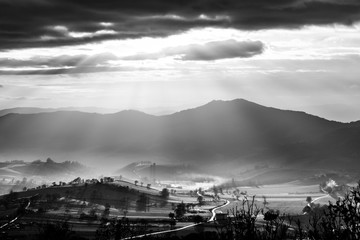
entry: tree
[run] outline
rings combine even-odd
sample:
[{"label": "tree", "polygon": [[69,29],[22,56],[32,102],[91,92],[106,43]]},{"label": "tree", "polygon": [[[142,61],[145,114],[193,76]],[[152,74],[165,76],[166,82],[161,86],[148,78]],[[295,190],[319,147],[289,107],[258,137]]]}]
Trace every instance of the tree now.
[{"label": "tree", "polygon": [[103,217],[106,218],[109,216],[110,212],[110,205],[111,204],[107,203],[106,202],[105,207],[103,214]]},{"label": "tree", "polygon": [[150,189],[151,185],[152,184],[147,184],[147,189]]},{"label": "tree", "polygon": [[170,223],[170,228],[173,229],[176,224],[175,218],[175,214],[172,212],[169,213]]},{"label": "tree", "polygon": [[204,204],[204,200],[203,196],[198,196],[197,201],[198,199],[199,205],[200,205]]},{"label": "tree", "polygon": [[309,196],[306,198],[306,202],[309,204],[311,204],[312,200],[312,198],[313,197]]},{"label": "tree", "polygon": [[266,198],[266,196],[263,196],[263,204],[265,209],[268,207],[266,206],[270,204],[269,203]]},{"label": "tree", "polygon": [[146,206],[148,201],[148,197],[143,193],[141,195],[140,193],[138,200],[136,202],[136,211],[146,211]]},{"label": "tree", "polygon": [[276,210],[276,211],[272,209],[271,209],[265,213],[264,216],[264,220],[267,221],[272,221],[276,220],[279,216],[280,213],[279,210]]},{"label": "tree", "polygon": [[186,212],[186,206],[183,201],[182,203],[181,201],[181,203],[177,205],[175,211],[174,210],[176,217],[177,218],[182,218]]},{"label": "tree", "polygon": [[168,216],[169,216],[170,219],[174,219],[175,218],[175,214],[172,212],[170,212]]},{"label": "tree", "polygon": [[215,196],[218,195],[218,189],[214,184],[213,189],[213,191]]},{"label": "tree", "polygon": [[136,187],[138,183],[138,180],[136,180],[134,181],[135,185]]},{"label": "tree", "polygon": [[161,192],[160,193],[160,194],[162,198],[167,199],[168,198],[170,194],[168,189],[167,188],[163,188]]}]

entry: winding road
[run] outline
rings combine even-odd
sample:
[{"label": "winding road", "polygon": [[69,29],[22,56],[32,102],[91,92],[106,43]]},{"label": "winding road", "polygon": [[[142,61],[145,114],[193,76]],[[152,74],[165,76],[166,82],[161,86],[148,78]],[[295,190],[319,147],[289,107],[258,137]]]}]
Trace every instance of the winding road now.
[{"label": "winding road", "polygon": [[[145,234],[131,237],[120,239],[123,240],[134,239],[138,238],[142,238],[146,236],[150,236],[162,234],[171,233],[181,231],[195,226],[203,224],[204,223],[194,223],[180,228],[169,230],[162,231]],[[212,214],[212,217],[206,222],[213,222],[215,219],[216,214],[216,210],[217,210],[228,205],[230,203],[227,199],[226,202],[223,204],[213,208],[213,209],[210,210]]]},{"label": "winding road", "polygon": [[230,201],[226,200],[226,202],[224,204],[214,208],[211,210],[212,214],[212,217],[207,221],[210,222],[211,222],[215,220],[216,213],[216,209],[217,210],[228,205],[229,203],[230,205]]},{"label": "winding road", "polygon": [[331,196],[328,194],[321,196],[312,200],[311,203],[314,203],[319,200],[326,197]]}]

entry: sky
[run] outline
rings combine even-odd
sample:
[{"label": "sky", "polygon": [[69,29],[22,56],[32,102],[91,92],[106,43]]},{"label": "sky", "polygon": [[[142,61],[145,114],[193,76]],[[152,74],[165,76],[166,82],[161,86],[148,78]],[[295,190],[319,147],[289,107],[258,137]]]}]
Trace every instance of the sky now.
[{"label": "sky", "polygon": [[71,107],[94,107],[117,111],[125,109],[134,109],[157,115],[166,114],[202,105],[213,100],[228,100],[241,98],[271,107],[303,111],[329,119],[346,122],[360,120],[360,46],[360,0],[157,0],[12,0],[0,0],[0,109],[19,107],[39,107],[48,108]]}]

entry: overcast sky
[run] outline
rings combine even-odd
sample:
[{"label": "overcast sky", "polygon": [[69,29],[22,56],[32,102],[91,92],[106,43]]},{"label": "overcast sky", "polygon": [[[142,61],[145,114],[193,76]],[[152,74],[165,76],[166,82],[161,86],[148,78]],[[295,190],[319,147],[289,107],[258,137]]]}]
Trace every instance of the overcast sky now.
[{"label": "overcast sky", "polygon": [[0,108],[26,107],[102,107],[116,110],[135,109],[154,114],[164,114],[201,105],[215,99],[227,100],[242,98],[265,105],[285,109],[301,110],[330,119],[342,121],[360,120],[360,0],[151,0],[0,0]]}]

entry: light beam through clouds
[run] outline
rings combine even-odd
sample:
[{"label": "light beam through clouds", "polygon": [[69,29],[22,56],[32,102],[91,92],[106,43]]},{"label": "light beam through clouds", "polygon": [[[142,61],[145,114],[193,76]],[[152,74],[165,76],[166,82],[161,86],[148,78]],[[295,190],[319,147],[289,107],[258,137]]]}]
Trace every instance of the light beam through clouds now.
[{"label": "light beam through clouds", "polygon": [[[360,4],[356,1],[262,1],[195,1],[181,1],[181,7],[176,3],[160,0],[148,2],[140,1],[112,1],[102,4],[96,1],[38,1],[32,0],[15,2],[0,0],[0,108],[25,106],[32,107],[95,106],[120,110],[133,108],[155,114],[169,113],[187,108],[195,107],[215,99],[245,98],[265,105],[286,109],[301,110],[335,120],[348,121],[360,119],[360,111],[356,103],[360,102],[359,64],[360,60]],[[19,17],[14,19],[15,10]]]}]

